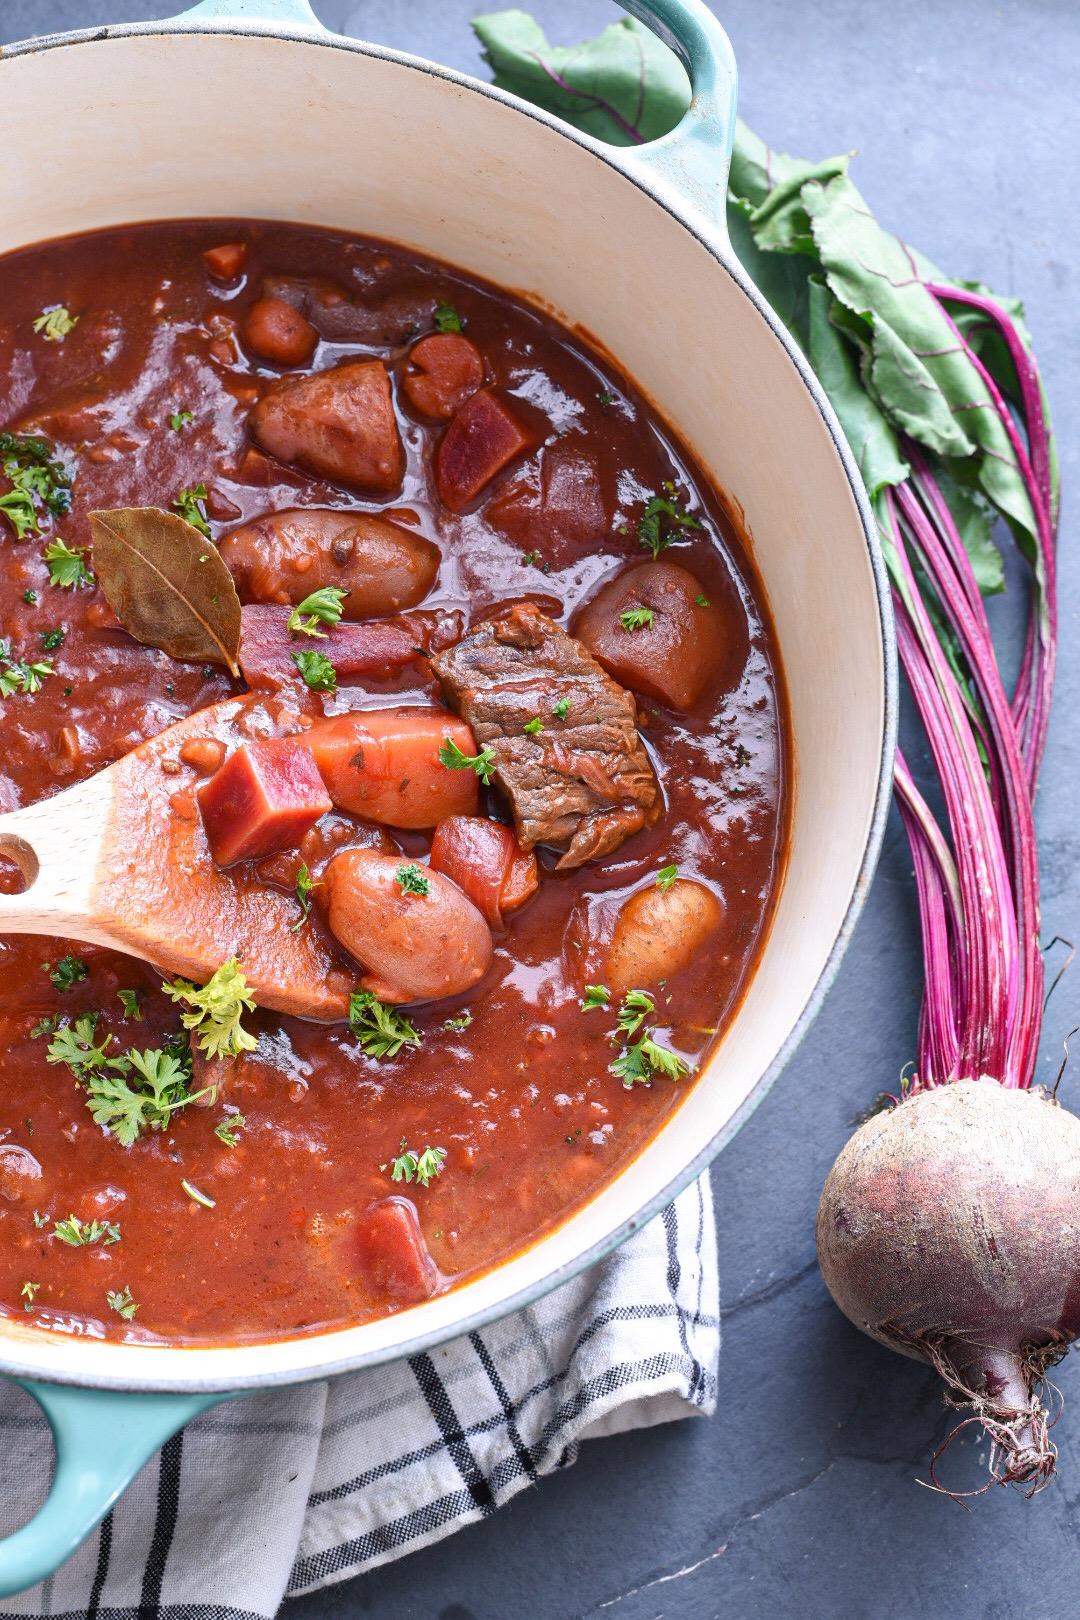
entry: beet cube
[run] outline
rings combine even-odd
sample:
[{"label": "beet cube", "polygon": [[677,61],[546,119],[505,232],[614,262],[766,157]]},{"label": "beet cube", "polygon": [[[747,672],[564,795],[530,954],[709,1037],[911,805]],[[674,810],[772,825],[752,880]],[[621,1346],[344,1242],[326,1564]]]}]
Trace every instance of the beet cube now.
[{"label": "beet cube", "polygon": [[372,1296],[381,1301],[388,1300],[395,1304],[413,1304],[431,1296],[441,1284],[440,1275],[423,1239],[414,1205],[404,1197],[389,1196],[370,1205],[359,1218],[355,1236],[358,1258]]},{"label": "beet cube", "polygon": [[254,740],[239,747],[198,791],[198,801],[214,860],[222,868],[242,859],[256,858],[297,846],[306,832],[333,806],[309,748],[294,738]]},{"label": "beet cube", "polygon": [[437,448],[435,463],[437,488],[440,499],[453,511],[462,511],[500,471],[536,441],[505,402],[492,390],[484,389],[470,396],[454,416]]}]

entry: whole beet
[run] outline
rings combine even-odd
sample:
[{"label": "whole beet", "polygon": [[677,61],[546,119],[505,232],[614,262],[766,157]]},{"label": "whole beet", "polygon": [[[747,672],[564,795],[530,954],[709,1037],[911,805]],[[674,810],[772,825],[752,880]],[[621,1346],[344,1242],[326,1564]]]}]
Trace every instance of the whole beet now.
[{"label": "whole beet", "polygon": [[821,1272],[837,1304],[855,1325],[891,1348],[934,1365],[945,1380],[950,1401],[974,1410],[1005,1464],[994,1476],[1004,1482],[1030,1481],[1036,1489],[1053,1474],[1056,1458],[1040,1393],[1043,1374],[1080,1334],[1080,1120],[1039,1090],[1008,1089],[990,1080],[954,1082],[916,1093],[864,1123],[842,1150],[825,1183],[816,1223]]}]

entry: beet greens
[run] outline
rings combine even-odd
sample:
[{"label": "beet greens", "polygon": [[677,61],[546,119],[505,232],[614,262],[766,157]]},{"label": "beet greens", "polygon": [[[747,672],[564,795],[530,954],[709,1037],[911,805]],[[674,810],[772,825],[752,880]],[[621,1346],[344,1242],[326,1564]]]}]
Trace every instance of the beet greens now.
[{"label": "beet greens", "polygon": [[[1033,800],[1045,744],[1055,665],[1058,472],[1049,413],[1020,304],[976,283],[950,279],[906,242],[882,228],[849,178],[847,155],[813,162],[774,152],[740,123],[729,176],[728,233],[743,265],[801,347],[834,406],[868,490],[891,579],[900,660],[934,763],[946,820],[941,824],[898,751],[895,796],[911,848],[920,912],[925,979],[914,1072],[892,1109],[858,1130],[830,1173],[818,1217],[819,1256],[826,1281],[842,1309],[865,1332],[938,1368],[952,1404],[969,1407],[991,1439],[991,1480],[1041,1486],[1053,1471],[1055,1454],[1041,1391],[1046,1370],[1080,1334],[1080,1249],[1075,1234],[1080,1195],[1080,1123],[1032,1086],[1041,1028],[1044,982]],[[528,14],[508,10],[473,20],[497,82],[613,145],[646,141],[674,128],[689,102],[689,81],[674,55],[638,22],[622,19],[582,46],[555,48]],[[1013,692],[1003,685],[983,598],[1005,588],[995,529],[1010,536],[1027,565],[1027,636]]]}]

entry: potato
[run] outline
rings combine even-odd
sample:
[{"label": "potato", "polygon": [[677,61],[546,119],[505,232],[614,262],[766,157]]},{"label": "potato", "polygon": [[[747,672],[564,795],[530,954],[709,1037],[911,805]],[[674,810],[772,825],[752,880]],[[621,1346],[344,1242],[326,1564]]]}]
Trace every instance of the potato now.
[{"label": "potato", "polygon": [[360,984],[384,1002],[426,1001],[463,993],[483,977],[492,959],[492,938],[487,923],[472,902],[447,878],[429,868],[419,868],[425,893],[407,891],[398,876],[406,868],[415,871],[401,856],[387,856],[368,849],[351,849],[334,856],[324,877],[328,924],[337,939],[366,969]]},{"label": "potato", "polygon": [[[655,560],[626,569],[604,585],[578,616],[573,632],[612,677],[628,688],[677,710],[686,710],[695,704],[724,665],[718,618],[696,578],[679,564]],[[629,629],[622,616],[645,610],[653,615],[648,623]]]},{"label": "potato", "polygon": [[232,531],[220,541],[220,553],[234,577],[242,602],[296,604],[321,587],[336,586],[348,592],[343,605],[343,617],[353,620],[389,615],[414,606],[429,593],[438,571],[441,553],[431,541],[403,526],[374,514],[339,509],[299,508],[268,513]]},{"label": "potato", "polygon": [[654,883],[631,894],[621,907],[616,919],[602,979],[616,996],[634,988],[648,989],[670,979],[692,959],[721,924],[723,913],[722,903],[710,889],[696,880],[679,878],[666,891]]}]

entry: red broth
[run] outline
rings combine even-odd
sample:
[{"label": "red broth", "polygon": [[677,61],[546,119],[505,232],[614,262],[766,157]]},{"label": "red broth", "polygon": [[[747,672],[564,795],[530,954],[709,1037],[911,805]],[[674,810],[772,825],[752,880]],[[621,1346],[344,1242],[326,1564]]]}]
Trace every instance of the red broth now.
[{"label": "red broth", "polygon": [[[383,1060],[364,1054],[350,1030],[261,1012],[245,1017],[259,1050],[213,1068],[219,1089],[126,1146],[94,1121],[73,1072],[45,1058],[55,1024],[93,1011],[116,1052],[178,1039],[179,1015],[151,966],[71,940],[6,938],[0,976],[0,1310],[66,1332],[205,1343],[297,1333],[378,1317],[497,1263],[564,1218],[638,1152],[681,1100],[751,975],[782,871],[787,819],[787,718],[775,639],[745,543],[691,457],[616,366],[578,335],[507,294],[433,261],[375,242],[286,225],[218,221],[145,225],[46,243],[0,259],[0,431],[45,435],[74,476],[72,509],[20,540],[0,518],[0,616],[10,661],[52,662],[37,691],[14,690],[0,705],[0,809],[30,804],[93,773],[187,714],[246,689],[217,668],[178,662],[118,629],[99,588],[53,585],[43,551],[57,537],[86,549],[91,509],[169,504],[199,483],[215,541],[268,511],[315,506],[386,513],[438,546],[442,563],[421,612],[441,615],[445,640],[507,603],[532,602],[565,629],[603,582],[647,558],[639,530],[650,497],[668,501],[694,524],[675,524],[663,559],[691,570],[711,617],[708,690],[679,712],[638,694],[638,723],[663,797],[659,818],[598,861],[556,872],[557,852],[538,846],[538,889],[494,929],[492,966],[466,994],[405,1009],[423,1041]],[[592,927],[672,864],[710,891],[721,919],[705,947],[650,987],[656,1010],[647,1027],[690,1066],[691,1076],[626,1087],[612,1070],[617,993],[606,1008],[582,1011],[583,987],[598,962]],[[376,357],[388,364],[404,455],[404,480],[390,493],[358,492],[252,449],[248,413],[281,376]],[[460,353],[410,393],[404,383],[411,346],[450,320],[481,354],[487,384],[530,441],[454,511],[437,494],[438,443],[475,380]],[[294,682],[290,700],[308,716],[436,701],[430,673],[420,660],[391,675],[351,675],[325,696]],[[269,365],[244,345],[245,317],[271,276],[330,279],[346,296],[307,293],[305,323],[285,319],[289,367]],[[424,866],[433,832],[372,827],[337,809],[305,844],[316,879],[335,849],[375,845]],[[427,1186],[391,1179],[397,1157],[432,1146],[445,1154]],[[298,854],[252,864],[244,881],[291,891]],[[209,274],[203,250],[245,243],[243,272],[230,281]],[[53,342],[32,324],[49,306],[64,305],[78,323]],[[56,1228],[70,1217],[103,1225],[96,1242],[66,1244]],[[507,802],[495,786],[480,787],[479,813],[509,822]],[[125,1018],[119,991],[138,991],[139,1020]],[[317,903],[307,927],[326,929]]]}]

